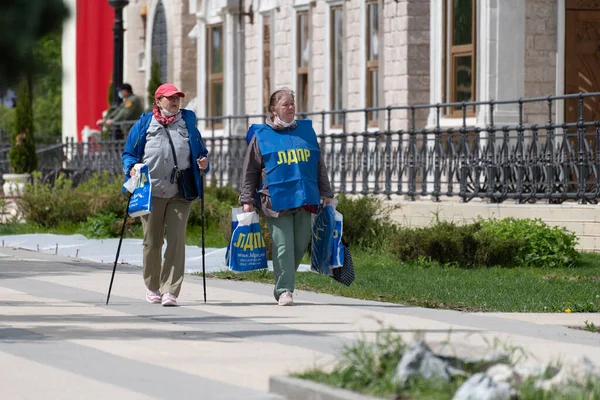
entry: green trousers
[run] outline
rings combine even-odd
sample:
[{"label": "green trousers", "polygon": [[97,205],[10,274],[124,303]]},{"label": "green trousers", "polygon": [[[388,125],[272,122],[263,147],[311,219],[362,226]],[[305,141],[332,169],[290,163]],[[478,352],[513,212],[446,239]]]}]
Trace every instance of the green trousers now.
[{"label": "green trousers", "polygon": [[306,251],[311,238],[311,213],[301,210],[293,213],[284,215],[277,218],[268,218],[267,221],[268,228],[271,234],[273,243],[272,254],[276,289],[277,293],[281,293],[287,290],[293,293],[295,285],[295,274]]}]

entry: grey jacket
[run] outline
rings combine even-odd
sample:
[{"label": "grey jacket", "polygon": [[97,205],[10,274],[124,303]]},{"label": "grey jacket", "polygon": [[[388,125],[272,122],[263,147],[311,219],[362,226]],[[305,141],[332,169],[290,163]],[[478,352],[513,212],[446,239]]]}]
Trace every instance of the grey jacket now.
[{"label": "grey jacket", "polygon": [[[266,171],[262,155],[255,135],[251,140],[247,149],[243,165],[241,188],[239,199],[240,204],[250,204],[254,205],[261,216],[267,218],[276,218],[282,215],[298,210],[299,208],[277,212],[272,210],[270,195],[266,181]],[[333,198],[333,192],[331,188],[326,166],[321,153],[318,166],[318,185],[321,198]],[[289,129],[295,129],[295,124],[289,128],[281,128],[273,125],[271,121],[267,119],[267,124],[277,131],[281,131]],[[264,184],[260,191],[260,204],[255,204],[255,194],[262,181]]]},{"label": "grey jacket", "polygon": [[178,169],[185,169],[190,167],[190,158],[189,137],[187,127],[184,120],[180,117],[176,118],[174,122],[166,127],[162,126],[153,116],[147,131],[146,142],[143,161],[148,166],[150,174],[152,189],[152,196],[166,198],[170,198],[178,195],[178,187],[176,182],[171,183],[170,180],[174,165],[173,152],[167,135],[170,134],[172,140],[176,151],[178,164]]}]

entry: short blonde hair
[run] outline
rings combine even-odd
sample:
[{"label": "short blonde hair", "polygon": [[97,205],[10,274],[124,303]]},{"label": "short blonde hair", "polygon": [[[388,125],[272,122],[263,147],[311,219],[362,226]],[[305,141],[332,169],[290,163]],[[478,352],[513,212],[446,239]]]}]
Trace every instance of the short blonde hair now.
[{"label": "short blonde hair", "polygon": [[275,116],[274,112],[271,109],[280,101],[282,97],[286,95],[290,95],[295,102],[295,95],[294,91],[286,87],[283,88],[279,89],[272,93],[270,97],[268,108],[268,115],[271,120],[274,120]]}]

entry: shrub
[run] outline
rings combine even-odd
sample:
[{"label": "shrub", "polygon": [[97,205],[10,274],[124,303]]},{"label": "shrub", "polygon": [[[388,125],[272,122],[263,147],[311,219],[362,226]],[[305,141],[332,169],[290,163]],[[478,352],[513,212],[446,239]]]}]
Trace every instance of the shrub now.
[{"label": "shrub", "polygon": [[578,256],[575,246],[577,240],[574,234],[564,228],[550,227],[540,220],[507,218],[500,220],[490,220],[461,225],[450,222],[440,222],[428,227],[399,229],[391,241],[391,250],[403,261],[425,259],[447,264],[455,264],[462,267],[568,267],[574,264]]},{"label": "shrub", "polygon": [[521,244],[517,257],[517,263],[522,266],[541,267],[570,267],[577,261],[578,253],[575,248],[578,240],[575,234],[563,227],[549,226],[539,219],[524,219],[507,218],[500,220],[490,220],[482,222],[482,233],[504,240],[514,240],[519,237]]},{"label": "shrub", "polygon": [[480,229],[480,225],[476,224],[466,225],[458,225],[452,222],[447,222],[443,221],[438,223],[433,226],[421,228],[403,228],[399,230],[392,240],[392,249],[399,255],[401,260],[406,261],[420,258],[424,258],[437,261],[444,264],[451,263],[456,263],[460,265],[469,266],[473,264],[474,255],[476,251],[477,243],[474,237],[474,233]]},{"label": "shrub", "polygon": [[99,238],[115,237],[119,235],[122,224],[114,213],[106,212],[101,212],[103,213],[88,217],[85,229],[86,237]]},{"label": "shrub", "polygon": [[32,173],[37,167],[38,163],[34,140],[34,128],[33,113],[30,92],[30,87],[27,78],[22,78],[20,84],[17,96],[18,96],[16,111],[15,123],[12,134],[11,148],[8,154],[10,165],[10,170],[15,173]]},{"label": "shrub", "polygon": [[216,198],[221,202],[224,202],[232,206],[238,206],[239,192],[230,186],[225,186],[221,187],[211,186],[208,190],[214,190]]},{"label": "shrub", "polygon": [[[234,189],[228,188],[218,188],[215,186],[205,187],[205,198],[204,202],[205,209],[206,227],[218,227],[222,229],[230,225],[231,217],[231,207],[237,207],[237,193]],[[202,221],[201,212],[201,203],[199,200],[193,202],[188,222],[191,225],[200,225]]]},{"label": "shrub", "polygon": [[43,227],[55,227],[62,223],[68,222],[77,223],[85,221],[90,214],[89,199],[88,195],[84,195],[79,191],[73,189],[72,181],[68,179],[63,175],[59,175],[54,185],[44,184],[40,184],[41,173],[37,172],[33,173],[34,182],[26,184],[25,191],[20,199],[16,200],[19,210],[27,221]]},{"label": "shrub", "polygon": [[471,265],[476,266],[496,266],[505,267],[522,266],[517,259],[525,244],[523,237],[513,236],[500,237],[487,229],[483,228],[474,234],[474,238],[477,244],[477,247],[473,257]]},{"label": "shrub", "polygon": [[122,193],[123,178],[122,175],[113,174],[107,171],[100,173],[94,173],[91,178],[77,186],[76,191],[89,198],[90,215],[102,213],[114,214],[116,218],[124,218],[125,214],[125,208],[127,204],[127,195]]},{"label": "shrub", "polygon": [[338,200],[337,210],[343,215],[343,235],[345,240],[349,242],[350,246],[356,246],[365,248],[382,249],[387,243],[386,239],[396,232],[397,228],[395,224],[389,222],[389,214],[400,206],[386,206],[381,199],[371,196],[366,196],[352,199],[343,194],[336,196]]}]

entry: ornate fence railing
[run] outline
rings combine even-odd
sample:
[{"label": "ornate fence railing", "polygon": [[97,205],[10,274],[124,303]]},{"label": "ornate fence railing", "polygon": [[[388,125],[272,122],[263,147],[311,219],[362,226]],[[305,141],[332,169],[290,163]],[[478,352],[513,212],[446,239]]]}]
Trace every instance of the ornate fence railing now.
[{"label": "ornate fence railing", "polygon": [[[336,192],[355,194],[403,195],[412,200],[424,196],[436,200],[446,197],[457,197],[464,201],[480,198],[495,202],[510,200],[525,202],[544,200],[555,204],[569,200],[596,203],[600,196],[600,92],[502,101],[470,102],[306,113],[301,116],[310,118],[318,135],[332,184]],[[260,123],[264,120],[261,114],[200,119],[199,123],[210,154],[211,167],[210,180],[218,185],[238,186],[246,147],[245,132],[251,123]],[[125,141],[108,141],[79,143],[69,140],[64,143],[38,150],[41,168],[48,180],[60,170],[82,179],[94,172],[107,171],[122,173],[120,160]],[[0,167],[6,166],[0,151]],[[450,112],[454,118],[445,117]]]}]

